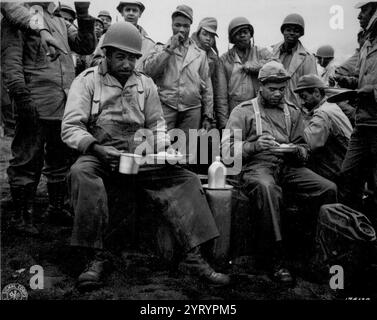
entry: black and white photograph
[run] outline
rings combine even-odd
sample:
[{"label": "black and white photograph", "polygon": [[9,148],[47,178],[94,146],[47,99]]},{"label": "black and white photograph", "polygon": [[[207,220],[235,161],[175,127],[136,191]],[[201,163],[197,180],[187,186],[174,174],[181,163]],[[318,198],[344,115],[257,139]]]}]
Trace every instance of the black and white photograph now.
[{"label": "black and white photograph", "polygon": [[333,0],[163,0],[121,1],[117,0],[67,1],[1,1],[0,210],[0,280],[1,300],[57,301],[114,300],[128,302],[135,319],[175,319],[181,316],[219,316],[232,319],[254,301],[330,301],[351,304],[355,301],[373,301],[377,295],[377,1]]}]

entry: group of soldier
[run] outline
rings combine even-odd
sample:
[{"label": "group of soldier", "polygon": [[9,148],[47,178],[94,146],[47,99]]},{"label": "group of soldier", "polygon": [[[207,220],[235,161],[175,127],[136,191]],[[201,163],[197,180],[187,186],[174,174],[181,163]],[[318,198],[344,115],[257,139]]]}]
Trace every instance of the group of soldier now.
[{"label": "group of soldier", "polygon": [[[261,267],[269,270],[276,281],[291,284],[294,279],[286,265],[281,224],[286,193],[310,203],[314,216],[322,205],[341,202],[362,212],[366,181],[377,205],[377,0],[358,3],[361,31],[359,35],[360,47],[351,58],[339,67],[334,65],[334,49],[328,45],[321,46],[313,56],[299,40],[305,33],[304,18],[298,14],[289,14],[283,21],[280,30],[284,39],[270,49],[254,45],[254,28],[246,17],[238,17],[231,20],[228,30],[230,49],[220,57],[216,46],[217,20],[213,17],[204,18],[190,37],[190,31],[194,18],[193,9],[186,5],[179,5],[172,13],[172,35],[165,44],[154,42],[138,23],[146,7],[139,1],[119,2],[117,9],[126,21],[113,23],[109,11],[101,11],[95,19],[88,14],[89,2],[75,2],[75,9],[65,5],[56,8],[49,1],[29,4],[2,3],[2,81],[17,110],[16,126],[8,175],[15,209],[10,224],[16,230],[33,235],[40,233],[34,222],[34,199],[41,174],[46,175],[50,205],[43,217],[52,223],[73,224],[71,245],[89,248],[91,255],[90,263],[77,280],[82,289],[100,285],[109,262],[106,253],[106,233],[115,219],[109,211],[107,185],[119,179],[119,159],[123,152],[134,153],[140,141],[135,140],[137,130],[148,129],[155,135],[153,153],[164,151],[171,152],[175,145],[168,133],[178,128],[189,138],[189,130],[221,131],[223,156],[232,155],[243,160],[235,184],[249,197],[256,225],[256,256]],[[202,256],[201,246],[220,235],[196,173],[190,165],[154,165],[142,167],[128,188],[153,204],[169,224],[184,253],[178,268],[183,272],[198,275],[211,283],[221,285],[229,284],[230,276],[215,271]],[[356,89],[355,99],[347,98],[331,103],[329,98],[346,91],[342,88]],[[32,5],[41,8],[43,19],[34,26],[29,9]],[[291,152],[273,151],[281,145],[291,146]],[[72,211],[65,206],[67,187]],[[317,70],[317,61],[323,69],[319,76]],[[241,136],[234,133],[241,129]]]}]

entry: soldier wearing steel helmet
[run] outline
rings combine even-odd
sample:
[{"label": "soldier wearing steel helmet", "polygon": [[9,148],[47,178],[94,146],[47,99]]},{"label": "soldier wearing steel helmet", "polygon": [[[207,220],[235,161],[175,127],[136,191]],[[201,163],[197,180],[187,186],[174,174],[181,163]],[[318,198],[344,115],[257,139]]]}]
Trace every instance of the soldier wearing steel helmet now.
[{"label": "soldier wearing steel helmet", "polygon": [[221,56],[217,76],[217,82],[214,92],[216,108],[217,123],[219,130],[224,128],[231,112],[236,106],[242,102],[252,99],[258,94],[259,84],[257,77],[259,71],[263,64],[271,59],[271,54],[266,48],[262,48],[254,45],[254,29],[247,18],[243,17],[236,17],[230,23],[228,29],[229,42],[235,45]]},{"label": "soldier wearing steel helmet", "polygon": [[[153,50],[155,43],[150,37],[143,27],[139,26],[139,20],[145,10],[145,7],[143,3],[139,1],[121,1],[117,7],[117,9],[124,19],[124,21],[131,23],[136,26],[139,31],[142,38],[142,57],[137,60],[136,69],[142,72],[143,68],[143,63],[149,54]],[[103,37],[101,37],[95,51],[91,65],[97,65],[104,56],[104,54],[101,48],[102,47]]]},{"label": "soldier wearing steel helmet", "polygon": [[98,16],[97,17],[103,22],[104,28],[104,32],[102,33],[106,33],[111,24],[112,20],[112,16],[110,15],[109,11],[105,10],[101,10],[98,14]]},{"label": "soldier wearing steel helmet", "polygon": [[[112,25],[105,35],[102,46],[106,55],[99,65],[88,69],[75,79],[70,90],[62,125],[62,137],[64,142],[82,154],[72,167],[69,176],[69,184],[72,203],[75,214],[75,220],[71,242],[72,246],[79,246],[94,250],[91,262],[78,278],[78,284],[81,289],[89,289],[101,284],[109,261],[103,249],[107,249],[105,242],[107,235],[106,230],[112,230],[112,221],[121,221],[123,217],[116,217],[108,210],[107,189],[110,176],[115,180],[119,180],[118,166],[121,152],[134,153],[138,143],[135,139],[135,133],[139,130],[149,129],[154,137],[151,147],[155,154],[170,147],[170,139],[166,132],[166,126],[156,86],[150,78],[135,70],[136,60],[142,56],[142,38],[137,28],[128,22],[119,22]],[[186,258],[178,265],[181,271],[199,276],[213,284],[221,285],[230,283],[227,275],[215,272],[202,257],[199,246],[219,235],[216,225],[197,176],[189,171],[177,166],[161,166],[155,167],[142,167],[134,179],[132,186],[128,185],[128,192],[132,193],[142,201],[152,200],[158,212],[164,215],[183,250]]]},{"label": "soldier wearing steel helmet", "polygon": [[272,46],[273,50],[273,58],[280,61],[291,77],[290,81],[288,82],[286,100],[290,103],[300,107],[300,102],[299,97],[294,92],[294,90],[300,77],[307,74],[317,74],[317,67],[315,58],[303,45],[299,39],[305,34],[305,23],[303,17],[298,14],[294,13],[286,16],[281,26],[280,30],[283,35],[284,39],[282,42]]},{"label": "soldier wearing steel helmet", "polygon": [[[293,278],[288,268],[284,254],[284,242],[285,236],[281,228],[281,210],[285,199],[283,195],[287,192],[293,192],[297,198],[307,201],[313,201],[313,211],[317,210],[321,204],[336,202],[337,189],[335,184],[303,166],[308,157],[308,148],[303,137],[304,127],[303,116],[300,110],[284,102],[284,95],[290,76],[280,62],[272,61],[265,64],[259,72],[260,89],[257,98],[241,103],[231,113],[222,139],[223,149],[223,155],[227,155],[234,148],[235,157],[242,158],[243,162],[239,182],[242,187],[242,191],[249,197],[252,208],[251,214],[255,215],[256,248],[256,258],[262,268],[267,268],[271,273],[273,278],[279,282],[289,284],[293,283]],[[241,130],[242,136],[238,135],[235,130]],[[241,144],[241,149],[233,147]],[[242,151],[237,155],[237,149]]]},{"label": "soldier wearing steel helmet", "polygon": [[320,76],[327,86],[333,87],[336,85],[334,80],[332,79],[335,75],[335,71],[337,67],[335,64],[334,59],[335,55],[334,48],[330,45],[323,45],[318,48],[316,54],[315,54],[318,63],[323,69],[320,75]]}]

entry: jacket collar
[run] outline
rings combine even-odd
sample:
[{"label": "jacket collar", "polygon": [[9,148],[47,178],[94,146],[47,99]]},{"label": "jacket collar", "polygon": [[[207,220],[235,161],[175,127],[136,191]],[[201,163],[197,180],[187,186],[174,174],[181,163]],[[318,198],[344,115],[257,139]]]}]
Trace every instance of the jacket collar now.
[{"label": "jacket collar", "polygon": [[377,37],[372,40],[373,39],[367,39],[364,44],[364,45],[367,50],[367,55],[369,55],[374,52],[377,51]]},{"label": "jacket collar", "polygon": [[[102,59],[98,67],[98,71],[99,73],[102,77],[104,85],[111,86],[116,86],[122,89],[123,89],[117,79],[109,73],[106,58]],[[142,83],[141,82],[138,78],[138,73],[135,70],[129,78],[124,86],[125,89],[127,87],[138,86],[138,91],[143,91]]]},{"label": "jacket collar", "polygon": [[[193,61],[199,57],[202,51],[197,45],[191,38],[188,38],[185,44],[184,45],[188,47],[187,53],[184,59],[182,69],[186,67],[188,65]],[[178,49],[177,48],[173,51],[176,53],[178,53]],[[172,40],[169,40],[167,45],[169,45],[171,41]]]},{"label": "jacket collar", "polygon": [[[304,61],[307,55],[311,55],[310,54],[305,48],[300,41],[298,41],[297,48],[292,52],[293,54],[292,60],[288,70],[286,71],[291,75],[293,75]],[[279,59],[280,53],[283,47],[284,41],[282,41],[273,47],[273,56],[275,59]]]},{"label": "jacket collar", "polygon": [[142,38],[146,38],[152,41],[153,41],[145,30],[144,28],[139,25],[137,25],[137,29],[138,29],[142,37]]},{"label": "jacket collar", "polygon": [[266,101],[262,96],[260,92],[259,92],[257,97],[257,101],[260,106],[264,108],[261,109],[270,109],[275,108],[279,109],[284,110],[284,103],[282,102],[277,106],[268,106],[267,102]]}]

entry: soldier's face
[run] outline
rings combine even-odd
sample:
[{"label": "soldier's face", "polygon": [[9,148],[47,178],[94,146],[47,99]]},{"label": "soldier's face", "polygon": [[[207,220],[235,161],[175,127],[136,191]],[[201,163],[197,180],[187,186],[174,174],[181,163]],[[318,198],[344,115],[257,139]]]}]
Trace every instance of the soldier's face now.
[{"label": "soldier's face", "polygon": [[359,21],[361,28],[366,29],[369,23],[369,22],[375,11],[375,7],[372,2],[372,4],[367,4],[362,7],[361,6],[361,10],[358,16]]},{"label": "soldier's face", "polygon": [[131,76],[136,64],[137,58],[134,54],[124,51],[116,49],[112,49],[111,54],[107,56],[108,64],[110,73],[116,78],[122,82],[125,82]]},{"label": "soldier's face", "polygon": [[173,35],[180,34],[182,35],[183,41],[183,42],[187,40],[188,39],[190,30],[191,22],[189,19],[180,15],[176,16],[175,16],[172,21],[172,25]]},{"label": "soldier's face", "polygon": [[248,48],[250,45],[251,37],[251,33],[249,28],[247,27],[243,27],[245,28],[241,28],[239,31],[238,30],[234,36],[234,42],[236,47],[241,48]]},{"label": "soldier's face", "polygon": [[98,21],[95,21],[95,26],[94,24],[95,29],[95,33],[98,40],[102,35],[104,30],[104,29],[103,25]]},{"label": "soldier's face", "polygon": [[141,15],[141,11],[138,5],[128,4],[124,6],[123,7],[122,12],[122,16],[123,16],[125,21],[128,22],[133,23],[131,24],[137,25],[139,19]]},{"label": "soldier's face", "polygon": [[301,36],[301,29],[299,26],[293,25],[288,25],[284,28],[283,32],[284,40],[287,44],[295,45],[298,41]]},{"label": "soldier's face", "polygon": [[74,20],[74,17],[69,13],[64,11],[60,11],[60,14],[64,19],[72,24],[73,24]]},{"label": "soldier's face", "polygon": [[314,89],[313,91],[306,91],[306,90],[299,93],[299,97],[300,97],[302,102],[302,106],[309,110],[311,110],[318,105],[321,100],[321,97],[318,89]]},{"label": "soldier's face", "polygon": [[106,30],[110,27],[111,23],[111,18],[110,18],[107,16],[99,16],[99,20],[100,18],[104,25],[104,30]]},{"label": "soldier's face", "polygon": [[201,48],[207,51],[210,50],[213,45],[215,41],[215,35],[203,29],[201,29],[198,36]]},{"label": "soldier's face", "polygon": [[332,58],[329,58],[317,57],[317,61],[320,66],[324,68],[329,65],[330,61],[331,63]]},{"label": "soldier's face", "polygon": [[276,83],[271,82],[263,84],[262,83],[260,90],[262,97],[264,98],[268,105],[273,106],[277,106],[281,103],[284,96],[287,83],[286,82],[280,83]]}]

